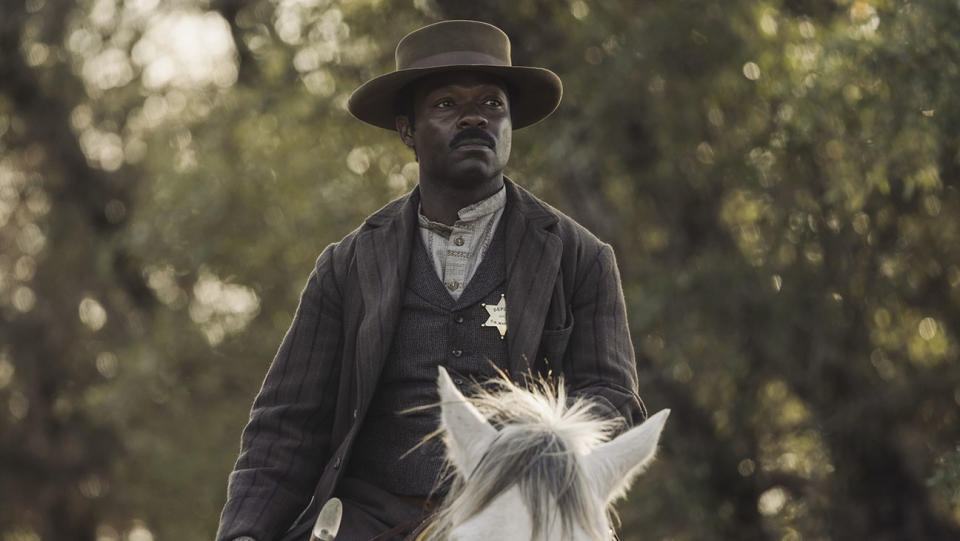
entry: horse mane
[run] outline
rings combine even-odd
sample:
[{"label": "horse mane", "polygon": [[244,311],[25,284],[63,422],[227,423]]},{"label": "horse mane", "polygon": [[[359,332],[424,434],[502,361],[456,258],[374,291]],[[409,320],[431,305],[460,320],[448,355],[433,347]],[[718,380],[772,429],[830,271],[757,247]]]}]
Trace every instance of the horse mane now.
[{"label": "horse mane", "polygon": [[[465,478],[449,463],[442,483],[451,479],[450,488],[433,521],[417,541],[444,541],[456,525],[453,520],[464,521],[475,515],[516,484],[533,519],[533,536],[543,533],[557,512],[564,533],[572,532],[576,525],[597,539],[602,539],[607,524],[597,524],[595,509],[597,496],[593,494],[579,460],[589,449],[606,441],[625,424],[620,418],[610,419],[601,415],[595,403],[582,398],[568,401],[562,378],[556,385],[543,378],[528,376],[523,388],[501,373],[501,377],[475,386],[469,400],[499,432],[469,478]],[[441,428],[427,439],[440,435],[448,438]]]}]

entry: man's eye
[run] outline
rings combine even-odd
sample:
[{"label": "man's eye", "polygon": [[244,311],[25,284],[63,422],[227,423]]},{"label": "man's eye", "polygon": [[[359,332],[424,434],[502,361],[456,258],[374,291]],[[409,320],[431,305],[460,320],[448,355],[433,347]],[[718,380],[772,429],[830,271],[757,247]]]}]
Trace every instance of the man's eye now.
[{"label": "man's eye", "polygon": [[435,107],[440,108],[445,108],[453,106],[454,104],[453,100],[449,99],[443,99],[436,103]]},{"label": "man's eye", "polygon": [[489,106],[494,107],[500,107],[504,104],[503,103],[500,99],[496,98],[488,98],[484,103]]}]

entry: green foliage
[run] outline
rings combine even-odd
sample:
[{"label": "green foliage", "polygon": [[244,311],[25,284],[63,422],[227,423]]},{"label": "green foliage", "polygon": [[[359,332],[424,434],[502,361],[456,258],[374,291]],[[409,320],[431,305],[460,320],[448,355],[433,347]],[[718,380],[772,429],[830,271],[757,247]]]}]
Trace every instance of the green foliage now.
[{"label": "green foliage", "polygon": [[517,133],[508,174],[615,245],[623,278],[644,398],[651,409],[673,408],[659,459],[620,507],[622,539],[951,539],[960,532],[960,372],[957,368],[960,313],[960,108],[953,96],[960,80],[960,12],[955,1],[572,1],[522,0],[510,2],[276,0],[192,2],[32,0],[5,10],[0,26],[0,390],[0,537],[7,539],[211,539],[250,403],[289,321],[315,256],[385,203],[416,184],[414,156],[391,133],[361,124],[345,112],[346,97],[363,81],[392,69],[394,44],[408,31],[441,18],[476,18],[498,24],[513,38],[515,64],[549,66],[565,81],[564,101],[551,119]]}]

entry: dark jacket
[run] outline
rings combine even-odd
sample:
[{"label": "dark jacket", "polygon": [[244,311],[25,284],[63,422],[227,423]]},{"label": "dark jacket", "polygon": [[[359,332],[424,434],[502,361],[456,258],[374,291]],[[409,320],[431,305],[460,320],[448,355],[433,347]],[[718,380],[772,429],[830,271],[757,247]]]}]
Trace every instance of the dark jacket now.
[{"label": "dark jacket", "polygon": [[[242,451],[231,475],[217,540],[227,540],[246,535],[261,541],[278,540],[295,522],[304,527],[333,492],[379,378],[398,316],[412,247],[416,237],[419,193],[418,188],[375,213],[359,228],[322,252],[309,278],[293,322],[267,374],[242,437]],[[637,375],[620,280],[612,249],[577,223],[507,180],[505,235],[507,330],[506,336],[511,374],[561,370],[571,395],[588,395],[623,417],[632,426],[647,416],[637,393]]]}]

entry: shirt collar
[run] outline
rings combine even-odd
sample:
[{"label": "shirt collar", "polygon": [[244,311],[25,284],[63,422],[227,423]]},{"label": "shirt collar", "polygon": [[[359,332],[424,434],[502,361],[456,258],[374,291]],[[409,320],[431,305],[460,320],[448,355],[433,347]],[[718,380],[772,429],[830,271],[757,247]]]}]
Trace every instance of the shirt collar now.
[{"label": "shirt collar", "polygon": [[487,198],[463,208],[458,211],[458,216],[461,221],[472,221],[486,215],[492,214],[497,211],[504,208],[506,203],[506,189],[503,185],[500,190]]},{"label": "shirt collar", "polygon": [[[504,208],[506,204],[506,186],[502,186],[496,193],[482,200],[463,208],[458,211],[458,222],[470,222],[475,221],[483,217],[494,213]],[[418,208],[418,215],[419,225],[432,230],[448,237],[453,227],[429,219],[422,212],[422,203]]]}]

